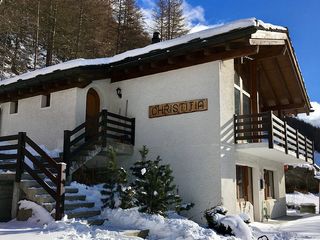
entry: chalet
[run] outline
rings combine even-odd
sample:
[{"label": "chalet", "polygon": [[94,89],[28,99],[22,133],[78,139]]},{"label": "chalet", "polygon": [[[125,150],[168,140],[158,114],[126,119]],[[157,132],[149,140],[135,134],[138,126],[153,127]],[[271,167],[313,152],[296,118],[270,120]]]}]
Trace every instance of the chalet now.
[{"label": "chalet", "polygon": [[[155,38],[153,44],[108,58],[87,60],[79,59],[37,70],[0,82],[1,124],[0,153],[2,173],[0,178],[12,187],[11,193],[7,188],[6,211],[10,209],[12,218],[16,213],[16,203],[21,198],[27,198],[42,204],[50,211],[54,209],[58,220],[65,212],[71,217],[93,217],[100,212],[82,198],[76,203],[72,203],[72,193],[78,191],[68,186],[74,172],[84,165],[94,168],[103,166],[105,148],[111,144],[115,146],[126,167],[139,158],[139,149],[146,144],[154,155],[160,155],[173,169],[176,184],[184,200],[195,203],[195,207],[186,214],[199,222],[204,222],[203,216],[204,210],[220,204],[229,209],[229,213],[247,212],[255,221],[261,221],[268,215],[275,218],[286,214],[284,164],[291,163],[313,162],[313,142],[287,124],[285,118],[300,113],[310,113],[312,109],[287,28],[264,23],[256,19],[244,19],[161,43]],[[50,150],[59,149],[61,158],[56,158],[47,154],[39,145],[43,145]],[[82,206],[88,209],[85,216],[76,210]],[[11,168],[10,173],[4,171]]]}]

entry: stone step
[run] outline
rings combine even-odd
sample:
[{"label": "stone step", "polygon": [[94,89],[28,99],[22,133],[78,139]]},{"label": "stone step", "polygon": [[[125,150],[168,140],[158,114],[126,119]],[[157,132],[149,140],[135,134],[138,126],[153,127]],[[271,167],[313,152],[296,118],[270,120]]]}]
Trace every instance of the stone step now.
[{"label": "stone step", "polygon": [[84,219],[87,220],[88,224],[90,225],[94,225],[98,226],[103,225],[103,223],[106,221],[103,219]]},{"label": "stone step", "polygon": [[[36,202],[41,205],[43,203],[52,203],[56,201],[48,194],[36,194],[38,195],[30,196],[28,197],[31,198]],[[86,197],[85,195],[71,194],[66,194],[65,196],[65,200],[70,201],[83,201],[87,198]]]},{"label": "stone step", "polygon": [[[41,194],[45,194],[47,193],[45,189],[41,187],[28,187],[26,191],[28,192],[28,194],[38,195]],[[65,189],[65,193],[77,193],[80,191],[76,188],[70,187],[71,186],[66,186]],[[53,187],[54,190],[57,188]]]},{"label": "stone step", "polygon": [[[87,208],[89,209],[94,207],[94,202],[78,201],[80,202],[73,202],[75,203],[69,202],[65,203],[64,208],[65,206],[65,211],[70,210],[74,210],[78,208]],[[55,209],[55,202],[51,202],[53,203],[42,203],[42,206],[46,208],[49,212],[52,212],[53,209]]]},{"label": "stone step", "polygon": [[[32,176],[31,175],[27,173],[23,173],[22,175],[22,179],[29,180],[34,180]],[[38,170],[34,170],[41,179],[47,178],[46,177],[46,175]],[[56,175],[56,173],[52,172],[53,175]]]},{"label": "stone step", "polygon": [[81,208],[71,211],[65,211],[65,213],[68,217],[68,219],[74,218],[79,219],[85,219],[94,217],[100,215],[101,211],[97,209],[90,209]]},{"label": "stone step", "polygon": [[[21,185],[22,184],[24,188],[33,187],[40,187],[39,183],[35,180],[27,179],[22,179],[21,181]],[[54,188],[55,184],[50,180],[48,179],[44,181],[50,186],[53,186]]]}]

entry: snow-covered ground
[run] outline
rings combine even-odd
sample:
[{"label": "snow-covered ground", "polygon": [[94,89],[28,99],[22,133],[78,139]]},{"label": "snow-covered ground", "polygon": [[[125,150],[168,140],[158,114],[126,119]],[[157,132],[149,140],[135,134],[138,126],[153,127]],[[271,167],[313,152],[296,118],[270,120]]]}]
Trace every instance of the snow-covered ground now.
[{"label": "snow-covered ground", "polygon": [[[291,194],[286,194],[286,202],[291,204],[298,205],[302,204],[303,203],[312,203],[316,205],[316,212],[319,212],[319,196],[316,194],[311,194],[313,193],[304,194],[299,192],[295,192]],[[320,229],[320,226],[319,227]]]},{"label": "snow-covered ground", "polygon": [[273,221],[271,220],[268,224],[264,223],[258,223],[256,222],[251,225],[255,239],[260,236],[265,235],[267,236],[269,240],[288,240],[311,239],[315,239],[320,240],[320,215],[311,217],[307,217],[296,220],[285,222]]},{"label": "snow-covered ground", "polygon": [[[249,228],[241,221],[235,221],[238,219],[229,215],[223,220],[226,225],[236,227],[236,233],[239,238],[217,235],[213,230],[203,227],[192,221],[173,213],[166,218],[159,215],[152,215],[141,213],[135,208],[123,210],[124,209],[106,209],[102,212],[100,217],[108,220],[101,226],[89,226],[86,221],[77,221],[73,219],[69,220],[65,218],[61,221],[55,222],[47,211],[37,204],[27,201],[21,201],[20,208],[33,208],[33,216],[28,221],[22,222],[14,220],[7,223],[0,223],[0,240],[7,240],[30,239],[34,240],[43,239],[49,240],[58,239],[87,240],[95,239],[99,240],[110,239],[141,239],[137,237],[126,236],[123,231],[128,230],[150,230],[148,239],[154,240],[158,239],[167,240],[180,240],[185,239],[189,240],[198,239],[208,240],[247,239],[252,239],[246,237],[251,235],[250,230],[252,230],[253,239],[266,235],[270,240],[291,239],[320,239],[320,215],[311,216],[308,214],[299,214],[295,210],[291,210],[291,215],[297,218],[302,218],[291,221],[281,221],[271,220],[267,223],[252,223]],[[98,185],[91,187],[82,184],[72,183],[73,186],[79,188],[81,193],[86,195],[98,205],[101,206],[101,196],[100,191],[103,185]],[[303,203],[315,203],[319,209],[319,201],[317,196],[313,194],[304,194],[296,192],[292,194],[287,194],[287,201],[296,205]]]},{"label": "snow-covered ground", "polygon": [[55,239],[89,240],[94,239],[139,239],[141,238],[124,236],[121,231],[125,230],[150,229],[149,239],[165,239],[169,240],[178,239],[204,239],[208,240],[231,239],[236,238],[227,238],[218,236],[214,231],[202,227],[194,222],[174,214],[167,218],[157,215],[150,215],[141,213],[134,209],[123,210],[121,209],[114,210],[108,209],[103,212],[101,216],[108,218],[105,224],[101,226],[89,226],[84,222],[63,219],[65,220],[58,222],[54,222],[53,220],[46,225],[42,225],[42,221],[37,222],[42,213],[42,218],[47,220],[50,215],[43,212],[40,206],[37,206],[35,216],[25,222],[19,222],[15,220],[5,223],[0,223],[0,240],[6,240],[29,239],[35,240],[40,239],[44,239],[48,240]]}]

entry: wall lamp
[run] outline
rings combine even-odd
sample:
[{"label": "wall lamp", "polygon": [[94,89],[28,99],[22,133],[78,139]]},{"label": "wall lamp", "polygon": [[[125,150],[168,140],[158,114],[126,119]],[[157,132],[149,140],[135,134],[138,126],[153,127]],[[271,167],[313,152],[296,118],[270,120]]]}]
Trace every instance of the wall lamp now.
[{"label": "wall lamp", "polygon": [[116,90],[116,92],[119,98],[122,98],[122,89],[118,87]]}]

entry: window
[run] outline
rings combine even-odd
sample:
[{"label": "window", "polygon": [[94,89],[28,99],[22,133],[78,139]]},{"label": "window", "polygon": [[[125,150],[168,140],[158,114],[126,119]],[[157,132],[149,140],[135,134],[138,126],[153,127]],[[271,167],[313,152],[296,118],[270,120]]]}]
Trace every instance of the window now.
[{"label": "window", "polygon": [[12,101],[14,102],[10,102],[10,114],[13,114],[18,113],[18,101]]},{"label": "window", "polygon": [[251,110],[250,112],[251,105],[250,107],[250,94],[248,93],[244,83],[246,82],[242,80],[242,78],[237,74],[235,74],[234,81],[234,85],[235,109],[235,113],[239,115],[242,114],[250,114]]},{"label": "window", "polygon": [[253,205],[253,199],[252,180],[252,168],[245,166],[241,166],[237,165],[236,168],[236,174],[237,194],[237,199],[251,202]]},{"label": "window", "polygon": [[268,170],[264,170],[264,175],[265,187],[264,192],[265,190],[265,198],[266,200],[271,198],[273,199],[275,198],[274,191],[274,176],[273,171]]},{"label": "window", "polygon": [[41,98],[41,108],[45,108],[50,106],[51,96],[52,95],[48,94],[46,95],[42,95]]}]

